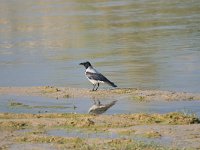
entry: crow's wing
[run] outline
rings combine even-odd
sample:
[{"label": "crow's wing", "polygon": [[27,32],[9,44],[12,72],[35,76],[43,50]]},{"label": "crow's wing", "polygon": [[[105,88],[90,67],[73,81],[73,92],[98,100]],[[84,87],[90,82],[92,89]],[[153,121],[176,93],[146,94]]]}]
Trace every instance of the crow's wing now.
[{"label": "crow's wing", "polygon": [[86,72],[86,76],[90,79],[99,81],[108,82],[110,81],[106,78],[106,77],[99,73],[96,73]]},{"label": "crow's wing", "polygon": [[96,73],[86,72],[86,76],[90,79],[93,80],[102,81],[108,84],[113,87],[117,87],[114,83],[110,81],[104,76],[100,73]]}]

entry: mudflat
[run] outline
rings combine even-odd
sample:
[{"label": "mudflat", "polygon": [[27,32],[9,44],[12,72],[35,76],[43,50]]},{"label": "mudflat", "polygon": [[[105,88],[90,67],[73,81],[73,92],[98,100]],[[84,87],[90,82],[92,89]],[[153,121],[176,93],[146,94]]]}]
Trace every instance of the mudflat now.
[{"label": "mudflat", "polygon": [[[171,112],[163,114],[155,113],[140,113],[128,114],[96,115],[67,113],[39,113],[35,114],[25,113],[5,113],[1,112],[0,115],[0,149],[19,149],[22,147],[32,149],[184,149],[200,149],[200,119],[194,114],[190,114],[178,112]],[[45,87],[0,87],[0,95],[15,95],[36,96],[53,97],[57,99],[62,98],[77,98],[81,97],[98,98],[119,99],[123,101],[123,99],[130,99],[138,101],[144,101],[148,103],[150,101],[183,101],[185,100],[196,101],[200,100],[200,93],[194,93],[178,92],[168,91],[150,90],[128,89],[100,90],[96,92],[93,92],[88,89],[84,89],[60,87],[43,86]]]}]

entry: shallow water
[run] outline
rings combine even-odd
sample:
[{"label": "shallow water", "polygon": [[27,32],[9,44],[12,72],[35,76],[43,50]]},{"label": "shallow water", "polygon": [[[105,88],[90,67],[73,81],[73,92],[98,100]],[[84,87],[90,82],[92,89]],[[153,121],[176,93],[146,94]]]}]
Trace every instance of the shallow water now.
[{"label": "shallow water", "polygon": [[170,146],[168,145],[172,144],[173,139],[170,137],[163,136],[158,138],[146,138],[140,135],[125,135],[114,132],[92,132],[77,130],[58,129],[53,129],[55,130],[51,130],[47,131],[47,135],[52,136],[70,137],[88,138],[90,139],[91,138],[108,139],[117,139],[122,138],[131,139],[135,140],[140,141],[151,144],[152,143],[157,143],[155,144]]},{"label": "shallow water", "polygon": [[[76,98],[59,99],[51,98],[36,96],[19,96],[5,95],[1,95],[0,98],[1,103],[0,104],[0,112],[24,113],[77,113],[81,113],[85,114],[88,113],[89,108],[94,104],[94,100],[85,98],[84,99]],[[200,102],[198,101],[184,101],[164,102],[160,102],[156,101],[152,102],[140,102],[132,100],[124,99],[122,100],[118,100],[116,104],[104,113],[107,114],[117,114],[140,113],[161,113],[176,112],[181,112],[189,114],[193,114],[193,113],[200,117]],[[113,100],[107,100],[103,99],[99,101],[103,104],[107,104]]]},{"label": "shallow water", "polygon": [[89,0],[85,1],[75,0],[38,1],[32,0],[0,0],[0,86],[26,86],[47,85],[81,87],[91,87],[90,83],[84,78],[84,69],[77,64],[85,60],[90,60],[96,67],[100,71],[113,81],[120,87],[128,87],[183,91],[200,92],[200,14],[200,0],[178,0],[168,1],[140,0],[136,1],[128,0],[106,0],[101,1]]},{"label": "shallow water", "polygon": [[120,138],[120,135],[116,134],[118,133],[110,132],[91,132],[76,130],[59,129],[54,129],[56,130],[49,130],[47,133],[48,135],[53,136],[69,137],[73,137],[86,138],[96,138],[107,139],[111,139]]}]

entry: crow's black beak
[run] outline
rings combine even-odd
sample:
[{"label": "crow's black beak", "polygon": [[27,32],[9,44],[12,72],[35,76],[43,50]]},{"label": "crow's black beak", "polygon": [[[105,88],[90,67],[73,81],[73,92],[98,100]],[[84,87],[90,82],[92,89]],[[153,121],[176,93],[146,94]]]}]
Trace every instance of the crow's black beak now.
[{"label": "crow's black beak", "polygon": [[82,63],[78,64],[81,65],[85,65]]}]

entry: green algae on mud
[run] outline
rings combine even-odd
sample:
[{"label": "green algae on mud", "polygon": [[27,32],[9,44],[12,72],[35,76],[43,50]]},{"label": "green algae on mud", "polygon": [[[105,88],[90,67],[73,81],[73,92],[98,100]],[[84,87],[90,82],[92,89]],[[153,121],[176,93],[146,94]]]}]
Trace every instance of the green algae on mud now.
[{"label": "green algae on mud", "polygon": [[152,131],[148,131],[150,132],[145,132],[147,133],[143,134],[144,137],[151,138],[160,138],[161,136],[162,135],[158,132]]},{"label": "green algae on mud", "polygon": [[15,130],[24,129],[30,127],[30,124],[26,121],[0,121],[0,129],[11,129]]},{"label": "green algae on mud", "polygon": [[81,128],[88,128],[91,130],[104,130],[104,131],[114,127],[127,127],[142,124],[170,124],[174,125],[189,124],[195,124],[200,123],[200,119],[194,116],[188,115],[182,113],[174,112],[175,113],[159,114],[142,114],[144,113],[137,114],[103,115],[95,116],[87,114],[58,114],[54,113],[50,114],[21,114],[1,113],[0,116],[0,128],[8,127],[13,128],[17,128],[17,129],[21,127],[36,126],[42,125],[48,127],[56,127],[61,126]]},{"label": "green algae on mud", "polygon": [[18,102],[17,102],[13,100],[11,100],[8,105],[9,107],[14,108],[24,108],[28,109],[39,108],[55,108],[62,109],[69,108],[71,107],[61,106],[55,106],[57,105],[49,106],[38,106],[40,105],[33,106]]},{"label": "green algae on mud", "polygon": [[168,149],[161,146],[154,144],[146,144],[142,142],[136,141],[129,139],[111,139],[113,140],[108,139],[104,139],[104,140],[96,138],[94,139],[82,138],[76,137],[72,138],[64,137],[53,136],[37,135],[28,135],[30,136],[17,137],[14,139],[18,142],[22,142],[41,143],[54,143],[54,145],[60,148],[76,149],[100,149],[144,149],[152,150],[159,149]]},{"label": "green algae on mud", "polygon": [[[158,114],[132,114],[110,115],[99,115],[95,116],[87,114],[76,114],[58,113],[36,114],[20,114],[4,113],[0,113],[0,132],[5,131],[12,131],[12,139],[14,139],[13,143],[50,143],[59,148],[60,149],[112,149],[169,149],[155,144],[150,144],[137,141],[130,138],[117,138],[111,139],[107,138],[103,139],[95,138],[85,138],[71,137],[51,136],[47,134],[48,131],[58,129],[65,129],[73,131],[74,130],[79,130],[83,132],[97,133],[100,132],[107,133],[113,131],[122,135],[131,136],[138,135],[137,131],[131,127],[142,125],[161,125],[161,126],[165,125],[174,126],[174,124],[179,125],[199,124],[199,119],[194,116],[175,112],[176,113]],[[142,136],[149,138],[158,138],[163,135],[156,131],[147,130]],[[25,132],[18,132],[22,129],[29,129]]]}]

